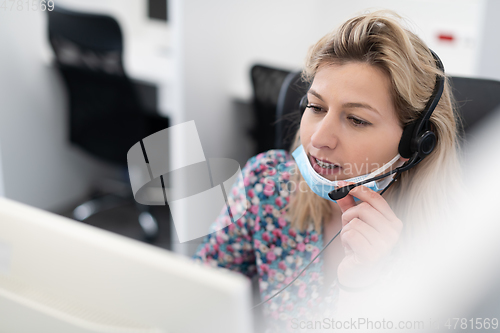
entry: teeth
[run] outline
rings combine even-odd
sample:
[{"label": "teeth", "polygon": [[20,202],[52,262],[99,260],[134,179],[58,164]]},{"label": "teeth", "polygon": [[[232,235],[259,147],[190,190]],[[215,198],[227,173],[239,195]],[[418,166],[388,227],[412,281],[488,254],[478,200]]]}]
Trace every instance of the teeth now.
[{"label": "teeth", "polygon": [[338,166],[336,165],[324,162],[321,161],[315,158],[316,163],[321,167],[323,168],[332,169]]}]

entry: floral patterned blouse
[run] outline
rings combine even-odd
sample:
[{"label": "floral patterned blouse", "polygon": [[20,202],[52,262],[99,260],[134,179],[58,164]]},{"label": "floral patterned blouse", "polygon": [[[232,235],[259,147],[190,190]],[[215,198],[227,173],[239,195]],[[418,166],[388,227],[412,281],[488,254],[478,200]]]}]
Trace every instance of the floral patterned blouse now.
[{"label": "floral patterned blouse", "polygon": [[[246,210],[245,214],[235,223],[229,224],[230,218],[224,208],[214,225],[222,223],[228,226],[207,236],[197,250],[194,259],[212,266],[219,266],[239,272],[251,278],[258,276],[261,299],[265,300],[271,297],[294,279],[300,272],[323,248],[323,238],[321,233],[316,232],[312,224],[303,232],[291,226],[290,222],[285,216],[285,208],[290,201],[289,182],[291,174],[298,172],[295,162],[285,150],[271,150],[252,157],[242,170],[244,186],[234,186],[228,200],[231,205],[236,204],[239,210]],[[333,304],[338,294],[338,287],[334,281],[329,286],[324,285],[322,256],[320,256],[293,284],[271,300],[261,306],[269,332],[280,331],[294,331],[294,320],[309,320],[320,311],[332,315]],[[239,193],[238,188],[245,189],[246,193]]]}]

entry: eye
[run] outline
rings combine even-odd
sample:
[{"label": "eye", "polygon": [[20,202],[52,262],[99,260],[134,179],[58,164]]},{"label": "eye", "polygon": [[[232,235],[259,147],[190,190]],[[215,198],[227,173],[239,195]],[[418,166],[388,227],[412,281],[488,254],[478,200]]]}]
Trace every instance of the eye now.
[{"label": "eye", "polygon": [[308,109],[311,109],[313,113],[320,113],[324,111],[320,106],[312,105],[313,104],[309,104],[305,107]]},{"label": "eye", "polygon": [[372,124],[368,122],[360,119],[353,116],[349,116],[348,118],[352,123],[354,126],[358,127],[362,127],[367,126]]}]

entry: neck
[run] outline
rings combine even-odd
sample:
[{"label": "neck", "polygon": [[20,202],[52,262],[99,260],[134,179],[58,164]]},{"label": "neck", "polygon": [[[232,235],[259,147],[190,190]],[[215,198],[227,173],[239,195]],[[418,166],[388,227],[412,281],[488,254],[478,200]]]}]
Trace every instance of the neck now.
[{"label": "neck", "polygon": [[330,201],[331,212],[331,216],[327,223],[333,223],[337,224],[340,222],[341,225],[341,220],[342,212],[339,206],[336,202]]}]

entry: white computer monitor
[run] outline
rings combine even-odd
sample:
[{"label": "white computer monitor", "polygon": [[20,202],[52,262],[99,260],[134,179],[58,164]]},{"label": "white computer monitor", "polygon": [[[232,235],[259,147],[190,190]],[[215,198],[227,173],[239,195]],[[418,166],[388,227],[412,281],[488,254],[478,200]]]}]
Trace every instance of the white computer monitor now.
[{"label": "white computer monitor", "polygon": [[38,209],[0,197],[0,332],[48,332],[52,333],[101,332],[209,332],[252,333],[251,284],[247,278],[226,270],[203,267],[186,258],[156,247],[136,241]]}]

